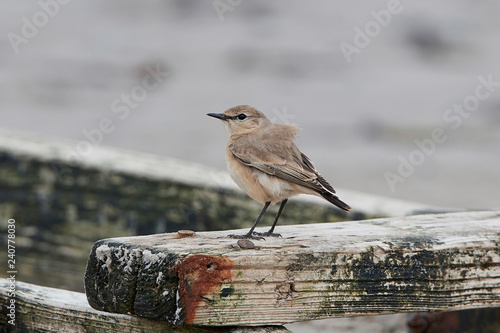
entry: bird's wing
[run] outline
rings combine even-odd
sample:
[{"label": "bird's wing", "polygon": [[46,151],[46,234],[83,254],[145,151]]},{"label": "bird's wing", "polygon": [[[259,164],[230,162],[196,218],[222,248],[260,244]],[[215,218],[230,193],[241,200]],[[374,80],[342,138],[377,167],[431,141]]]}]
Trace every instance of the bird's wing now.
[{"label": "bird's wing", "polygon": [[317,175],[318,179],[319,182],[328,190],[333,193],[337,193],[336,192],[332,186],[322,177],[313,165],[311,161],[305,154],[301,153],[302,162],[306,168],[313,172]]},{"label": "bird's wing", "polygon": [[300,185],[318,192],[327,192],[336,193],[332,187],[316,170],[307,156],[301,153],[292,141],[278,139],[271,141],[267,141],[265,145],[260,140],[253,140],[246,138],[240,138],[231,142],[228,147],[232,154],[244,164],[248,166],[259,170],[269,175],[272,175],[295,184]]}]

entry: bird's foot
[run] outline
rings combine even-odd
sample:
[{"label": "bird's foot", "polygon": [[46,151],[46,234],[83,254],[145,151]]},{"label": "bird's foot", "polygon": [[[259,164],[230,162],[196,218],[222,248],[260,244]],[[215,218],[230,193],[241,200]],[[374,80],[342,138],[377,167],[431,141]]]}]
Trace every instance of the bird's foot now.
[{"label": "bird's foot", "polygon": [[236,235],[231,234],[227,236],[230,238],[237,239],[248,239],[261,240],[265,240],[265,238],[264,237],[256,236],[252,235],[252,234]]},{"label": "bird's foot", "polygon": [[253,232],[253,234],[259,236],[263,236],[267,237],[269,236],[282,238],[282,235],[278,233],[274,233],[269,231],[265,232]]}]

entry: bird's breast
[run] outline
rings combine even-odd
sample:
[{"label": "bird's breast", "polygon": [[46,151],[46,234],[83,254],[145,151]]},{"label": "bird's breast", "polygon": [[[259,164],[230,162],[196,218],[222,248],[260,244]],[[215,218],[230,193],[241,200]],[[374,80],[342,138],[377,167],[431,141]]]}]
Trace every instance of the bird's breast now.
[{"label": "bird's breast", "polygon": [[276,177],[267,174],[259,170],[245,165],[230,153],[226,155],[226,159],[229,172],[232,178],[239,187],[246,193],[255,200],[263,204],[267,202],[276,203],[288,198],[293,195],[292,191],[291,184]]},{"label": "bird's breast", "polygon": [[286,197],[289,195],[290,187],[289,183],[278,178],[274,176],[271,176],[257,170],[254,172],[254,176],[257,180],[257,181],[266,191],[273,199],[272,201],[281,201],[284,195]]}]

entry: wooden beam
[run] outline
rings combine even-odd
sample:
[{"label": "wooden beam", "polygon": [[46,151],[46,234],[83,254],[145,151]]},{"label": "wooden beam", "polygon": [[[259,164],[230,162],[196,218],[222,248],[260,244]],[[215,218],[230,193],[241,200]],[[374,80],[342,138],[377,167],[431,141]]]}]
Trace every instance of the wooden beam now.
[{"label": "wooden beam", "polygon": [[90,255],[85,276],[86,293],[90,304],[97,309],[120,313],[132,313],[142,317],[164,320],[175,324],[218,325],[275,325],[320,318],[422,311],[443,311],[500,306],[500,211],[422,215],[400,218],[389,218],[352,222],[282,226],[277,228],[284,238],[267,237],[265,241],[237,241],[226,236],[230,234],[242,234],[248,230],[212,232],[159,234],[148,236],[107,239],[95,242]]},{"label": "wooden beam", "polygon": [[[266,327],[229,327],[225,328],[174,326],[165,322],[161,322],[129,315],[108,313],[93,309],[88,305],[85,294],[19,282],[15,283],[15,287],[11,287],[11,283],[6,279],[0,279],[0,306],[4,311],[4,315],[11,312],[7,307],[11,304],[11,299],[15,300],[15,307],[14,316],[0,321],[0,332],[82,332],[105,333],[113,332],[134,333],[141,333],[145,332],[152,333],[226,333],[283,333],[290,332],[282,326]],[[15,292],[15,298],[10,296],[11,292]],[[14,325],[8,323],[12,318]]]},{"label": "wooden beam", "polygon": [[[23,258],[17,262],[20,280],[37,284],[83,292],[82,278],[90,247],[96,240],[109,237],[131,236],[190,229],[198,231],[221,230],[250,227],[262,208],[260,204],[249,197],[238,188],[227,172],[190,162],[159,156],[101,146],[93,146],[91,155],[79,156],[75,150],[79,141],[58,139],[36,134],[0,128],[0,217],[14,218],[23,226],[16,231],[16,248]],[[414,214],[418,212],[445,212],[434,207],[360,193],[354,193],[336,188],[344,201],[356,203],[353,212],[346,214],[319,197],[305,195],[289,202],[280,220],[280,225],[320,221],[339,221]],[[278,208],[273,206],[263,218],[262,225],[270,225]]]}]

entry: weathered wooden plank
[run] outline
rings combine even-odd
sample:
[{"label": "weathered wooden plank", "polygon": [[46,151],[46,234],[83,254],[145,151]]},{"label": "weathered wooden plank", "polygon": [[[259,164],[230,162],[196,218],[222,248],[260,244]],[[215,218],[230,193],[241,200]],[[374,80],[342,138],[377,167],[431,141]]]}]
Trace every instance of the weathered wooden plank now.
[{"label": "weathered wooden plank", "polygon": [[[16,231],[17,251],[24,254],[18,265],[19,280],[77,291],[83,291],[82,277],[89,250],[96,239],[176,231],[180,229],[205,230],[221,230],[250,227],[262,207],[236,187],[227,172],[190,162],[170,158],[100,146],[94,146],[89,154],[80,155],[77,149],[78,141],[58,139],[30,133],[0,129],[0,216],[6,219],[15,218],[23,226]],[[346,200],[356,202],[355,212],[347,214],[342,212],[324,200],[313,197],[290,201],[280,221],[280,225],[303,223],[307,221],[333,221],[368,218],[390,214],[406,213],[427,208],[427,206],[357,193],[346,194]],[[262,225],[271,224],[273,217],[272,211],[262,219]],[[6,231],[7,223],[0,223],[0,231]],[[4,239],[0,237],[0,246],[6,246]],[[0,265],[6,261],[6,257],[0,257]]]},{"label": "weathered wooden plank", "polygon": [[244,233],[245,230],[217,232],[200,232],[190,238],[175,233],[102,240],[94,244],[88,262],[85,280],[88,302],[95,308],[111,312],[128,313],[178,324],[217,325],[272,325],[329,317],[423,311],[444,311],[485,307],[500,306],[500,212],[468,212],[461,213],[426,215],[329,224],[314,224],[277,227],[284,238],[268,238],[264,241],[253,241],[255,248],[240,246],[236,240],[226,237],[231,233]]},{"label": "weathered wooden plank", "polygon": [[[183,326],[185,327],[173,326],[165,322],[156,321],[140,317],[121,314],[116,314],[99,311],[92,308],[88,305],[85,294],[58,289],[39,286],[17,281],[15,289],[15,302],[16,306],[14,325],[9,324],[7,320],[0,320],[0,327],[2,332],[69,332],[106,333],[112,332],[121,333],[166,333],[170,332],[181,333],[221,333],[225,332],[252,333],[284,333],[290,331],[280,326],[256,327],[232,327],[226,328]],[[5,279],[0,279],[0,306],[6,316],[7,307],[10,303],[10,282]]]}]

